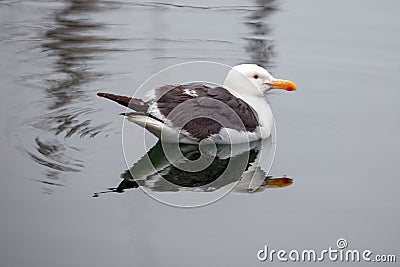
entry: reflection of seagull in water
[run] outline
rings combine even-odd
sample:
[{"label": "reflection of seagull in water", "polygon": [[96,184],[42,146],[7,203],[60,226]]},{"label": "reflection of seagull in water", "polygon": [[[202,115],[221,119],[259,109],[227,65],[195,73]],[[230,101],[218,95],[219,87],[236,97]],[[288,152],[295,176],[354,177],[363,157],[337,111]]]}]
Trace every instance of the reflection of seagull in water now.
[{"label": "reflection of seagull in water", "polygon": [[[94,196],[104,193],[111,192],[124,192],[125,189],[141,187],[154,192],[177,192],[182,191],[211,192],[225,188],[233,188],[233,191],[245,193],[259,192],[267,188],[276,188],[288,186],[292,184],[292,179],[287,177],[275,178],[272,176],[267,176],[261,166],[268,168],[272,162],[273,154],[273,145],[270,137],[261,141],[255,141],[248,144],[218,145],[216,147],[210,146],[203,146],[187,144],[182,144],[178,147],[181,153],[176,153],[166,156],[166,151],[170,151],[172,144],[163,143],[159,141],[139,160],[129,169],[125,171],[121,174],[122,182],[115,188],[110,188],[110,191],[96,193]],[[189,171],[194,168],[211,159],[210,163],[204,168],[198,171]]]},{"label": "reflection of seagull in water", "polygon": [[233,67],[228,73],[224,82],[224,87],[212,87],[202,84],[165,85],[154,90],[154,97],[147,101],[140,99],[106,93],[98,93],[98,95],[115,101],[134,110],[136,112],[124,113],[127,119],[145,128],[165,142],[196,144],[203,140],[210,140],[218,144],[240,143],[268,138],[271,134],[273,126],[273,119],[270,107],[263,95],[267,91],[274,88],[290,91],[297,90],[294,82],[274,78],[268,71],[261,67],[253,64],[243,64]]}]

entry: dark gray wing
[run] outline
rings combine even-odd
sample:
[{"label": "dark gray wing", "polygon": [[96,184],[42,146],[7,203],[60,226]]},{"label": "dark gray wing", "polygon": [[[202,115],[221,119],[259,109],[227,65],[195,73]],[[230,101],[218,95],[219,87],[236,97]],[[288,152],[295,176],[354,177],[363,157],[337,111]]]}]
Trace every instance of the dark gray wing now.
[{"label": "dark gray wing", "polygon": [[222,127],[234,129],[240,131],[246,131],[253,132],[259,124],[255,111],[245,102],[241,99],[234,96],[226,89],[222,87],[211,87],[200,84],[188,84],[175,86],[170,85],[161,87],[155,90],[156,102],[156,107],[161,115],[172,123],[173,126],[179,129],[184,129],[197,139],[201,140],[215,134],[219,133]]}]

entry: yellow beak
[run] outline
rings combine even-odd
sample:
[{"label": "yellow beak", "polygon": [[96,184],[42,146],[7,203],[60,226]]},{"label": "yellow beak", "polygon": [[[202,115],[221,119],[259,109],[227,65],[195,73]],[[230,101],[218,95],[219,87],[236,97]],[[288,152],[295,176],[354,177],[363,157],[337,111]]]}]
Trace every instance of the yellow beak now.
[{"label": "yellow beak", "polygon": [[285,177],[281,177],[283,178],[270,178],[265,180],[263,184],[264,186],[272,188],[286,187],[291,185],[293,183],[293,179]]},{"label": "yellow beak", "polygon": [[294,82],[287,80],[280,79],[276,79],[275,81],[270,83],[271,88],[280,89],[282,89],[288,91],[294,91],[296,90],[296,86]]}]

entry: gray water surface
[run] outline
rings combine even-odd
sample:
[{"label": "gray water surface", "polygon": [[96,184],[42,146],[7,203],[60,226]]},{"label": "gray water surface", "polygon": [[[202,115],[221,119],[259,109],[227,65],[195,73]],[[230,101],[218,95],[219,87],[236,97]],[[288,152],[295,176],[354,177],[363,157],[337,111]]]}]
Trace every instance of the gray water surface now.
[{"label": "gray water surface", "polygon": [[[1,159],[0,202],[0,266],[254,266],[271,264],[257,260],[257,251],[267,245],[273,249],[323,249],[336,246],[336,239],[345,238],[351,249],[371,249],[375,254],[396,254],[399,262],[399,178],[398,170],[400,93],[398,83],[400,71],[400,4],[396,1],[298,1],[266,0],[141,2],[92,0],[88,1],[6,1],[0,1]],[[97,97],[95,92],[104,91],[129,95],[150,76],[166,67],[193,60],[214,61],[229,65],[253,62],[268,68],[273,75],[295,81],[299,90],[293,93],[277,92],[269,96],[277,127],[277,152],[271,175],[293,177],[294,184],[284,188],[269,188],[254,194],[232,193],[211,205],[192,209],[175,208],[159,203],[140,190],[132,189],[120,194],[111,192],[94,198],[92,194],[116,187],[121,181],[120,176],[127,168],[122,151],[122,108]],[[349,265],[349,263],[324,262],[328,265]],[[310,263],[295,263],[306,267]]]}]

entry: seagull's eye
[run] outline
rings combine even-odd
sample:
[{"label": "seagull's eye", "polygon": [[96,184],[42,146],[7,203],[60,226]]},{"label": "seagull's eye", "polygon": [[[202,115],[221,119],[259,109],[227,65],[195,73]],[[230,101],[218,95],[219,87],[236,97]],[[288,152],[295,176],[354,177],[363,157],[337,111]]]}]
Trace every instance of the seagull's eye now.
[{"label": "seagull's eye", "polygon": [[256,73],[253,77],[254,79],[258,79],[259,77]]}]

